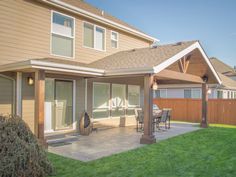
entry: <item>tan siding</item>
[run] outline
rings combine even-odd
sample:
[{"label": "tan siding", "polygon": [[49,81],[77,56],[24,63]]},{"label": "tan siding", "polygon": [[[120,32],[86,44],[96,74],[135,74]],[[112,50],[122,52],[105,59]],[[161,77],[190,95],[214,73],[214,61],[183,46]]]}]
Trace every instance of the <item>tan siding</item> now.
[{"label": "tan siding", "polygon": [[35,113],[35,108],[34,91],[34,86],[32,85],[28,85],[27,81],[27,77],[29,77],[29,74],[23,74],[22,79],[22,118],[29,126],[32,131],[35,132],[35,117],[34,119]]},{"label": "tan siding", "polygon": [[[2,0],[0,3],[0,22],[1,26],[0,31],[0,50],[1,54],[0,59],[0,65],[29,59],[38,58],[52,57],[59,58],[50,54],[51,10],[58,10],[56,9],[50,9],[50,7],[39,3],[35,1],[11,0]],[[126,50],[136,48],[145,47],[149,47],[149,42],[145,40],[136,37],[127,33],[122,32],[118,30],[113,29],[107,26],[100,25],[106,28],[106,52],[96,51],[98,50],[83,47],[83,21],[87,21],[92,22],[91,20],[87,20],[83,17],[65,12],[63,12],[76,18],[76,28],[75,35],[76,33],[75,44],[75,59],[70,59],[80,62],[89,63],[96,60],[121,50]],[[115,49],[111,48],[111,39],[110,41],[111,30],[119,32],[119,49]]]},{"label": "tan siding", "polygon": [[13,98],[14,84],[13,80],[3,77],[0,74],[0,114],[12,114],[13,112],[13,108],[14,100]]}]

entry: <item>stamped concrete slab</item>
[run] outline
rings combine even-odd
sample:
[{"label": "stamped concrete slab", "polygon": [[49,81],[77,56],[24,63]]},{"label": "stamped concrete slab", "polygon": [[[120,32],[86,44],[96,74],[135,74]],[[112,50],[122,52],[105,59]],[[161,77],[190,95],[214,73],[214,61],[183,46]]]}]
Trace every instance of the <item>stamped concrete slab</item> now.
[{"label": "stamped concrete slab", "polygon": [[[126,127],[114,128],[103,130],[99,130],[95,132],[88,136],[78,136],[78,140],[71,142],[71,144],[66,143],[65,145],[57,146],[49,146],[48,151],[56,154],[85,162],[98,159],[104,157],[108,156],[133,149],[141,147],[146,145],[141,145],[139,141],[142,134],[141,132],[136,132],[135,126]],[[176,124],[171,124],[171,129],[165,130],[159,130],[154,133],[157,139],[157,142],[163,140],[176,136],[189,132],[194,131],[199,129],[199,127],[193,124],[174,123]]]}]

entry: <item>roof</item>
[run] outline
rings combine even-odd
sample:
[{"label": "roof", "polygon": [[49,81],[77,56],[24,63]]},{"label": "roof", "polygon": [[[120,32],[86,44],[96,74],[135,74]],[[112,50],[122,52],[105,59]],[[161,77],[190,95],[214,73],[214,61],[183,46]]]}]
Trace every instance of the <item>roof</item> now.
[{"label": "roof", "polygon": [[155,48],[143,48],[124,51],[119,52],[96,61],[88,65],[91,67],[108,70],[126,69],[135,68],[154,67],[165,61],[178,53],[183,50],[187,48],[193,44],[197,42],[198,41],[189,41],[185,42],[181,42],[174,44],[160,45]]},{"label": "roof", "polygon": [[232,75],[236,74],[236,71],[233,69],[235,68],[233,68],[220,60],[214,57],[210,58],[211,62],[216,70],[218,72],[225,75]]},{"label": "roof", "polygon": [[75,6],[92,13],[104,18],[108,19],[123,25],[133,29],[139,31],[143,33],[143,32],[136,28],[113,16],[96,7],[95,7],[88,3],[83,0],[61,0],[61,1],[69,4]]},{"label": "roof", "polygon": [[159,41],[159,40],[143,32],[128,24],[123,21],[104,12],[104,11],[97,8],[89,4],[82,0],[38,0],[40,1],[63,9],[80,15],[105,24],[116,28],[140,37],[152,42]]},{"label": "roof", "polygon": [[218,72],[218,74],[220,78],[222,81],[222,86],[227,89],[231,89],[236,90],[236,81]]},{"label": "roof", "polygon": [[219,77],[198,41],[187,41],[185,42],[180,42],[173,44],[161,45],[156,47],[150,48],[146,48],[123,51],[117,53],[88,64],[86,64],[74,61],[50,58],[36,59],[32,59],[16,63],[12,63],[0,66],[0,72],[15,70],[28,69],[32,68],[48,70],[59,72],[78,73],[90,76],[119,76],[124,75],[147,74],[151,74],[158,73],[177,61],[181,58],[187,55],[194,50],[198,49],[202,56],[212,73],[216,82],[220,84],[222,83]]}]

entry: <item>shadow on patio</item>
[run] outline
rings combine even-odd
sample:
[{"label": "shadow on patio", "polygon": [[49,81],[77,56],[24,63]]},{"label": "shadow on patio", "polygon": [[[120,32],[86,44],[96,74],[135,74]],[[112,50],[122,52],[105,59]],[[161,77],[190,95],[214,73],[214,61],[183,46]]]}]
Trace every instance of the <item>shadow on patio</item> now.
[{"label": "shadow on patio", "polygon": [[[142,134],[141,132],[136,132],[135,126],[127,126],[129,127],[110,128],[97,131],[88,136],[75,136],[75,140],[74,138],[73,141],[69,141],[65,143],[58,143],[49,145],[48,150],[49,152],[53,153],[78,160],[83,161],[89,161],[98,159],[104,157],[108,156],[140,147],[145,146],[145,145],[140,144],[140,138]],[[198,130],[199,126],[195,124],[179,123],[171,123],[171,129],[165,130],[159,130],[154,133],[157,139],[157,142],[163,140],[189,132]]]}]

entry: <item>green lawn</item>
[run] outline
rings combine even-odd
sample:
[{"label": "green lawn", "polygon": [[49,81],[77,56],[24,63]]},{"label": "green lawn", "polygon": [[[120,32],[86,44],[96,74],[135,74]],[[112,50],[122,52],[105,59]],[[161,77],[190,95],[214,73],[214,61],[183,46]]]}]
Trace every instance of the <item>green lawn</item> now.
[{"label": "green lawn", "polygon": [[236,177],[236,128],[219,128],[213,127],[211,128],[205,129],[183,135],[166,140],[159,143],[147,146],[134,150],[86,163],[66,158],[51,154],[49,154],[49,158],[53,163],[56,169],[57,177],[91,177],[104,177],[108,176],[117,177],[147,177],[151,176],[156,177],[176,177],[174,176],[183,177]]}]

